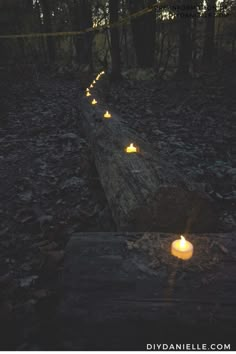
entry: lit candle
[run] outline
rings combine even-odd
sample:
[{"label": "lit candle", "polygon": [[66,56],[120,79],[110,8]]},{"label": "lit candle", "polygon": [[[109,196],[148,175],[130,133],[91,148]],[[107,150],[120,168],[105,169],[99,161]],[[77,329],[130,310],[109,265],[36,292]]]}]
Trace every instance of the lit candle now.
[{"label": "lit candle", "polygon": [[93,101],[91,103],[92,105],[96,105],[97,103],[97,102],[94,98]]},{"label": "lit candle", "polygon": [[89,92],[89,88],[88,89],[87,87],[86,92]]},{"label": "lit candle", "polygon": [[193,254],[193,244],[188,241],[187,241],[181,234],[180,239],[173,241],[171,247],[171,254],[174,256],[183,260],[187,260],[191,258]]},{"label": "lit candle", "polygon": [[137,149],[133,144],[132,142],[127,148],[126,146],[126,152],[129,153],[136,153],[137,151]]},{"label": "lit candle", "polygon": [[102,75],[106,73],[104,72],[103,70],[101,73]]},{"label": "lit candle", "polygon": [[91,88],[95,87],[91,84],[90,87]]},{"label": "lit candle", "polygon": [[96,84],[96,81],[94,79],[93,84]]},{"label": "lit candle", "polygon": [[86,94],[87,97],[91,96],[91,93],[88,91]]},{"label": "lit candle", "polygon": [[107,119],[111,118],[112,115],[107,111],[106,112],[104,115],[104,118],[108,118]]},{"label": "lit candle", "polygon": [[100,75],[97,75],[96,80],[98,81],[100,79]]}]

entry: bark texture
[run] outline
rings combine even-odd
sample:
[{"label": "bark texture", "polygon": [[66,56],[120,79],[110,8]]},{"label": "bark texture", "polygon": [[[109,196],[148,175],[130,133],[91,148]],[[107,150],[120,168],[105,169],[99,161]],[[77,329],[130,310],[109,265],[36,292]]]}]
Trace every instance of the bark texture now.
[{"label": "bark texture", "polygon": [[[163,155],[161,151],[153,151],[150,145],[140,139],[132,130],[127,128],[117,115],[113,114],[112,119],[102,119],[105,109],[93,107],[86,98],[81,104],[84,129],[88,137],[95,162],[112,214],[118,230],[141,231],[153,231],[160,230],[164,231],[183,232],[192,230],[199,231],[214,230],[216,223],[216,213],[211,200],[205,193],[197,191],[195,185],[172,166],[169,156]],[[140,148],[139,154],[125,154],[125,149],[131,142]]]}]

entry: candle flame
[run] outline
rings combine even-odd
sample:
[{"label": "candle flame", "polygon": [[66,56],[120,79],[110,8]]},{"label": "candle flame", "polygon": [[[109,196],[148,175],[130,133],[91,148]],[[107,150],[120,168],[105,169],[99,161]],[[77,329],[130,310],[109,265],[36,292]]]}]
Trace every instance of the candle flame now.
[{"label": "candle flame", "polygon": [[91,101],[92,105],[98,104],[97,103],[97,102],[94,98],[92,102]]},{"label": "candle flame", "polygon": [[181,247],[185,247],[186,242],[186,238],[185,240],[184,236],[181,235],[180,237],[181,241],[180,239],[180,245]]},{"label": "candle flame", "polygon": [[91,84],[90,87],[91,88],[95,87]]},{"label": "candle flame", "polygon": [[88,91],[86,94],[87,97],[91,96],[91,93]]}]

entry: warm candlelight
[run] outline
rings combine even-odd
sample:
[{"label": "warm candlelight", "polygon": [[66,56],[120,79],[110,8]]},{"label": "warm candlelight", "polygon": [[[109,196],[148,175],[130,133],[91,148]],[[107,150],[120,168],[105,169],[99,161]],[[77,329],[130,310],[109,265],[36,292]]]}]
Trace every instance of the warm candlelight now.
[{"label": "warm candlelight", "polygon": [[88,91],[86,94],[87,97],[91,96],[91,93]]},{"label": "warm candlelight", "polygon": [[93,88],[94,87],[92,83],[90,86],[90,88]]},{"label": "warm candlelight", "polygon": [[94,98],[93,101],[91,103],[92,105],[96,105],[97,103],[97,102]]},{"label": "warm candlelight", "polygon": [[126,152],[129,153],[136,153],[137,151],[137,149],[133,144],[132,142],[127,148],[126,146]]},{"label": "warm candlelight", "polygon": [[181,234],[180,239],[173,241],[171,247],[171,254],[174,256],[179,258],[183,260],[187,260],[191,258],[193,254],[193,247],[192,243],[188,241],[187,241]]},{"label": "warm candlelight", "polygon": [[97,75],[96,80],[97,82],[100,78],[100,75]]},{"label": "warm candlelight", "polygon": [[106,112],[104,115],[104,118],[108,118],[107,119],[111,118],[112,115],[107,111]]},{"label": "warm candlelight", "polygon": [[87,87],[86,92],[89,92],[89,88],[88,89]]}]

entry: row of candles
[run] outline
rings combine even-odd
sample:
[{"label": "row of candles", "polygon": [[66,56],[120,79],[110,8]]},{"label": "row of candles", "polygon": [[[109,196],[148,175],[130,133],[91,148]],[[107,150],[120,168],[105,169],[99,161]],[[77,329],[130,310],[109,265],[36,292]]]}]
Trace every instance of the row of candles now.
[{"label": "row of candles", "polygon": [[[101,77],[101,76],[105,74],[105,72],[103,71],[99,73],[96,78],[90,85],[89,88],[86,89],[86,97],[90,97],[92,96],[90,90],[95,87],[94,86],[96,83]],[[129,154],[132,153],[137,153],[139,150],[133,143],[129,143],[131,144],[125,148],[125,152]],[[104,119],[110,119],[112,118],[112,114],[107,111],[103,114]],[[96,99],[94,97],[91,102],[92,105],[96,105],[98,103]]]},{"label": "row of candles", "polygon": [[[192,243],[188,241],[181,234],[180,238],[172,242],[171,247],[171,254],[176,257],[183,260],[187,260],[191,258],[193,254],[193,247]],[[89,88],[86,89],[86,97],[90,97],[92,96],[90,90],[90,89],[94,88],[95,83],[105,74],[104,70],[97,75],[95,80],[91,83]],[[125,152],[128,153],[136,153],[140,150],[132,143],[130,143],[130,145],[125,148]],[[104,119],[110,119],[112,118],[112,114],[107,111],[103,114]],[[98,103],[94,97],[90,104],[95,105]]]}]

